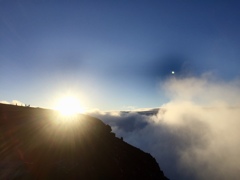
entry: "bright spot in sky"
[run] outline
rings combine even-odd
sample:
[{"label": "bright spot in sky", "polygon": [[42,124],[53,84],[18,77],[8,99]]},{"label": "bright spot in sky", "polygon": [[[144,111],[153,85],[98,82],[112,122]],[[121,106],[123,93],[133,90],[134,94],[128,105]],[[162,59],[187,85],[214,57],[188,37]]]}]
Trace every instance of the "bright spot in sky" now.
[{"label": "bright spot in sky", "polygon": [[60,98],[56,106],[56,108],[62,115],[67,116],[71,116],[78,113],[82,113],[84,110],[81,106],[80,102],[77,97],[71,96],[67,96]]},{"label": "bright spot in sky", "polygon": [[172,70],[172,74],[175,74],[174,70],[173,72]]}]

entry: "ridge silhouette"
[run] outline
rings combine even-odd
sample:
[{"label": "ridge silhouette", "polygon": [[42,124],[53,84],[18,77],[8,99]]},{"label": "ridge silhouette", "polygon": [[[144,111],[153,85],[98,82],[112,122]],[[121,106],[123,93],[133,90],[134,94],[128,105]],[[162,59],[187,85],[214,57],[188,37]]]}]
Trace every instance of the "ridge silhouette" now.
[{"label": "ridge silhouette", "polygon": [[105,124],[100,120],[87,115],[79,114],[69,119],[61,116],[56,111],[39,108],[25,107],[12,105],[0,104],[0,179],[158,179],[162,180],[167,179],[159,167],[155,159],[148,153],[146,153],[116,137],[112,131],[110,126]]}]

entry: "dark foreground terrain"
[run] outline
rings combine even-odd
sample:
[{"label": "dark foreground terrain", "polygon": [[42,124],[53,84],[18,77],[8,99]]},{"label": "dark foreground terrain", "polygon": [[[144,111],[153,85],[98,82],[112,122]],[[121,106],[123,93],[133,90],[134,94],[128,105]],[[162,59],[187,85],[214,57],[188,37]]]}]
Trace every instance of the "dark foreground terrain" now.
[{"label": "dark foreground terrain", "polygon": [[122,140],[116,137],[111,131],[111,127],[105,124],[98,119],[85,115],[79,115],[69,118],[63,118],[56,111],[37,108],[24,107],[11,105],[0,104],[0,179],[161,179],[167,179],[159,167],[156,161],[151,155],[140,150],[126,143]]}]

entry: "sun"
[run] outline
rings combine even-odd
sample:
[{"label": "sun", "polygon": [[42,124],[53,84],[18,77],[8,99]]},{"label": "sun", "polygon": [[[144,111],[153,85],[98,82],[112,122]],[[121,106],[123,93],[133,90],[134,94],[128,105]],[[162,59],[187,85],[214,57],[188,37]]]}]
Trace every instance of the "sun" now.
[{"label": "sun", "polygon": [[77,98],[73,96],[66,96],[61,98],[60,98],[57,103],[56,107],[56,111],[57,109],[62,115],[67,116],[71,116],[79,113],[83,113],[84,111],[84,110],[81,106],[80,100]]}]

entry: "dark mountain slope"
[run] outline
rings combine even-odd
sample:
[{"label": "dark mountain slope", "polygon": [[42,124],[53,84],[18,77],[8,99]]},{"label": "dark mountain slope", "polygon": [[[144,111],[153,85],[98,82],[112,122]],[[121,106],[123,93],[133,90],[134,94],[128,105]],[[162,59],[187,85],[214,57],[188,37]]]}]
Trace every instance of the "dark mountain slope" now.
[{"label": "dark mountain slope", "polygon": [[152,156],[126,143],[120,139],[115,137],[114,133],[111,132],[111,127],[105,124],[101,121],[95,118],[85,115],[80,115],[70,118],[63,118],[55,111],[43,109],[0,104],[0,179],[161,179],[167,179]]}]

